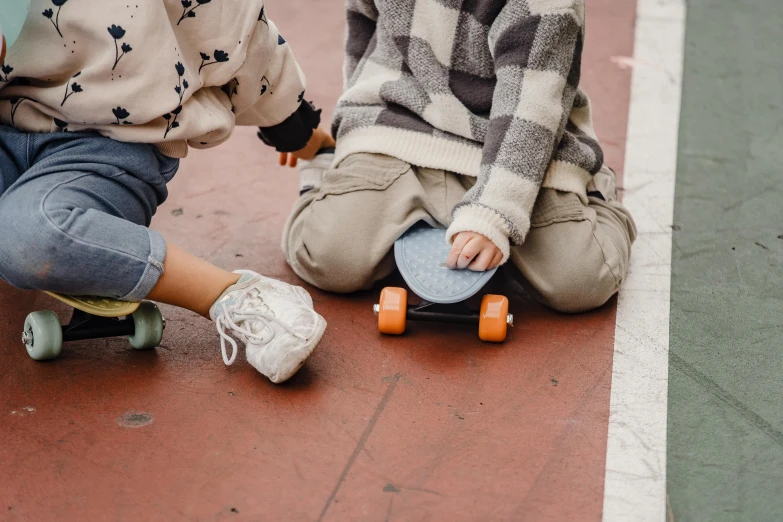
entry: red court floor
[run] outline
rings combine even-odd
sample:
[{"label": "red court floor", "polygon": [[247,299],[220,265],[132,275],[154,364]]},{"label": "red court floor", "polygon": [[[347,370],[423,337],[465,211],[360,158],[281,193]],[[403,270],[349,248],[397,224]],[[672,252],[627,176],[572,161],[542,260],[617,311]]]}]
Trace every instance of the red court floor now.
[{"label": "red court floor", "polygon": [[[378,292],[345,297],[313,291],[316,306],[330,324],[324,340],[302,371],[290,383],[275,387],[241,359],[231,368],[223,366],[214,325],[190,313],[163,307],[168,323],[163,346],[152,353],[135,353],[122,339],[67,344],[61,359],[43,364],[30,361],[19,339],[25,315],[36,309],[66,310],[41,293],[0,288],[0,520],[322,520],[598,520],[601,514],[614,329],[614,302],[593,314],[562,316],[515,297],[511,307],[518,320],[508,343],[498,346],[479,343],[472,328],[414,325],[403,338],[383,338],[377,332],[371,308]],[[171,186],[171,197],[153,224],[171,241],[227,269],[248,267],[290,282],[298,281],[285,264],[279,247],[281,228],[299,187],[295,172],[275,166],[275,154],[260,143],[252,129],[240,129],[226,145],[206,152],[191,152]],[[593,100],[598,131],[612,167],[622,169],[631,73],[611,58],[632,56],[635,0],[588,0],[588,33],[583,84]],[[309,80],[309,95],[329,114],[341,88],[342,0],[268,0],[268,11],[293,46]]]}]

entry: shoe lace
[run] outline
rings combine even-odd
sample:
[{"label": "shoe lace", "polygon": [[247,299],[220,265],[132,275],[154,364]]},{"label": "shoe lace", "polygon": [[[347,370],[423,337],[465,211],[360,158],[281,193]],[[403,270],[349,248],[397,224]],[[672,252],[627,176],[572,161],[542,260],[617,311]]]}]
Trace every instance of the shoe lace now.
[{"label": "shoe lace", "polygon": [[[236,341],[228,334],[227,330],[243,335],[248,341],[255,340],[266,343],[269,339],[264,335],[268,332],[274,335],[270,323],[275,323],[288,333],[305,341],[306,337],[295,332],[279,319],[275,315],[264,301],[257,289],[251,289],[240,296],[233,305],[223,307],[221,312],[216,319],[216,327],[221,340],[221,352],[225,364],[229,366],[233,364],[236,358],[238,349]],[[261,331],[256,333],[251,330],[250,325],[259,323],[263,325]],[[231,347],[231,356],[228,355],[226,346],[227,342]]]}]

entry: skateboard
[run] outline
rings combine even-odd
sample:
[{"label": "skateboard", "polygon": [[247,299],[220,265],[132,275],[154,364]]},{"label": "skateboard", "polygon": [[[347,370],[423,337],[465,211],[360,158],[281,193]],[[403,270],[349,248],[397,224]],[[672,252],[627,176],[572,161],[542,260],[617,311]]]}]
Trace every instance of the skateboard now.
[{"label": "skateboard", "polygon": [[59,356],[64,342],[123,336],[127,335],[130,344],[134,349],[143,350],[153,349],[160,345],[165,327],[165,322],[157,305],[152,302],[129,303],[100,297],[76,297],[46,292],[49,295],[73,308],[72,316],[68,325],[61,325],[58,317],[53,311],[39,311],[29,314],[25,321],[22,341],[32,359],[40,361],[53,359]]},{"label": "skateboard", "polygon": [[480,339],[487,342],[504,342],[508,327],[513,325],[513,316],[508,313],[509,303],[505,296],[486,294],[482,300],[480,310],[476,311],[469,308],[466,301],[478,293],[495,275],[497,268],[484,272],[449,269],[445,264],[450,248],[446,241],[446,230],[433,228],[428,225],[420,223],[411,228],[395,242],[394,253],[397,266],[407,285],[421,300],[418,305],[408,305],[408,293],[404,288],[387,287],[382,290],[379,303],[373,306],[378,319],[379,332],[389,335],[401,335],[405,332],[407,320],[419,321],[442,322],[477,325]]}]

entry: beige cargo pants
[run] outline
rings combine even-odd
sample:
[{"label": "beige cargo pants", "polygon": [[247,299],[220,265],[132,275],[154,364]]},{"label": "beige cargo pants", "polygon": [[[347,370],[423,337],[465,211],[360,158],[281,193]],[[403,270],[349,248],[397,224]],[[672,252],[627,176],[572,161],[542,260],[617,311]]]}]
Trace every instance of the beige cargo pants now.
[{"label": "beige cargo pants", "polygon": [[[327,291],[346,293],[369,288],[394,270],[393,244],[405,231],[420,220],[437,227],[448,227],[453,208],[475,182],[474,178],[437,170],[414,167],[395,158],[372,154],[357,154],[347,158],[336,168],[325,172],[322,186],[305,193],[296,203],[284,229],[283,249],[288,262],[297,275],[309,283]],[[520,271],[532,296],[547,306],[562,312],[581,312],[600,307],[618,291],[627,273],[632,244],[636,236],[635,224],[627,210],[616,200],[614,173],[604,167],[588,190],[599,190],[608,201],[591,196],[586,206],[576,194],[542,188],[533,212],[531,229],[523,246],[512,247],[510,260]]]}]

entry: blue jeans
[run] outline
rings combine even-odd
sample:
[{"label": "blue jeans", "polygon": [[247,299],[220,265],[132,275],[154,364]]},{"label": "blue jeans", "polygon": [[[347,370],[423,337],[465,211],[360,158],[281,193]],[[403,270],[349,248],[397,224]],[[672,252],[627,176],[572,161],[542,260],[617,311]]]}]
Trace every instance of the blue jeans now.
[{"label": "blue jeans", "polygon": [[159,205],[164,202],[168,194],[166,185],[176,173],[180,161],[162,155],[153,145],[118,142],[92,133],[66,133],[28,134],[0,125],[0,278],[17,288],[42,290],[74,295],[95,295],[137,302],[147,296],[161,276],[166,253],[166,243],[160,234],[147,228]]}]

